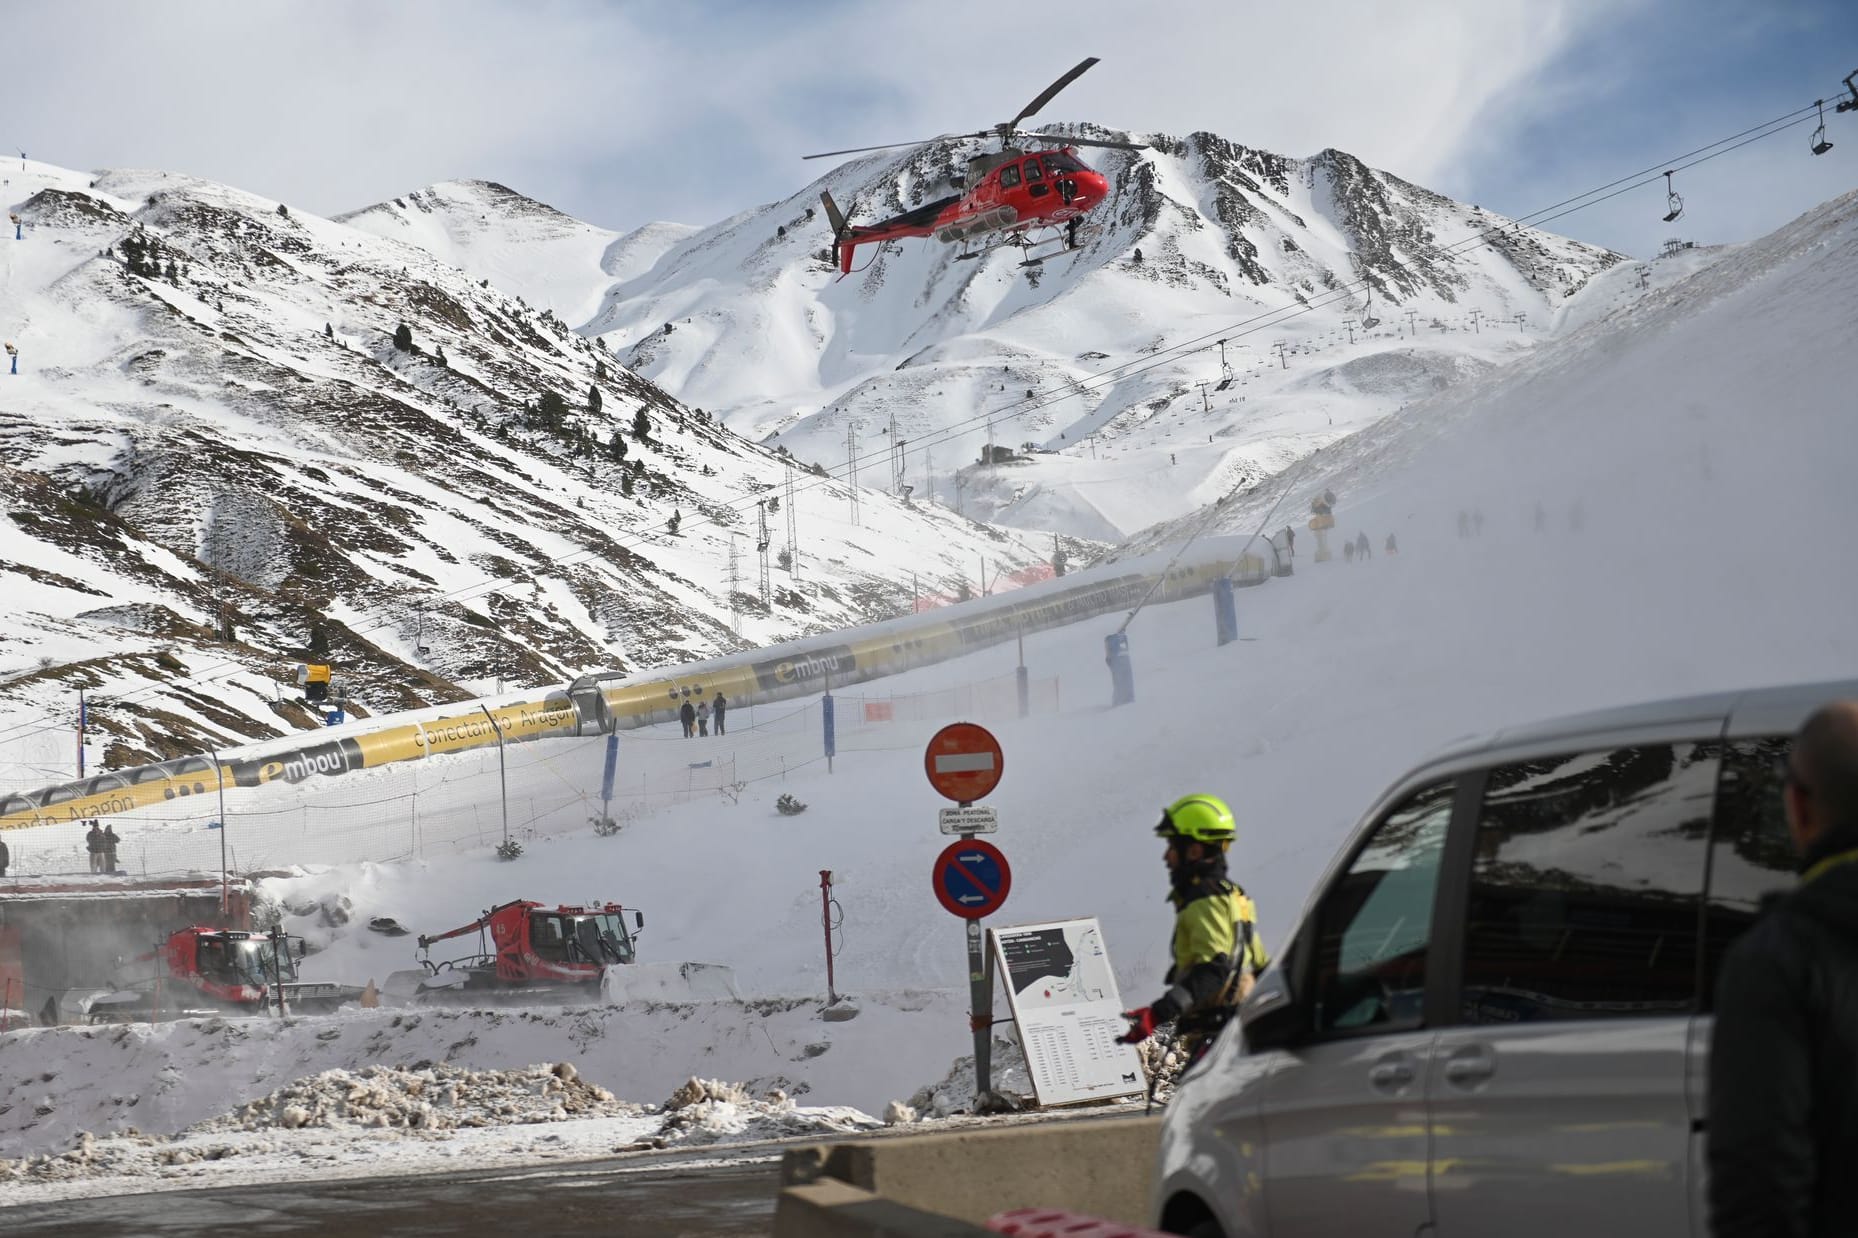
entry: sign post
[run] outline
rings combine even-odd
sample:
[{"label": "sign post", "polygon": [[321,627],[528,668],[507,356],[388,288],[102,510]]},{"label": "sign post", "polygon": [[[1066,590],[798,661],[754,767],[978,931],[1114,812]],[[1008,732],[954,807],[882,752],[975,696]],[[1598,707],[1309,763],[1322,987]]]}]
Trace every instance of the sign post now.
[{"label": "sign post", "polygon": [[971,1027],[974,1040],[977,1099],[991,1091],[991,1045],[993,969],[979,920],[1002,907],[1011,888],[1011,870],[1005,856],[995,847],[974,837],[976,833],[996,831],[998,823],[995,810],[972,808],[972,802],[994,791],[1004,772],[1004,757],[997,739],[983,727],[969,723],[955,723],[938,730],[925,749],[925,771],[933,790],[957,803],[957,809],[942,809],[937,817],[941,832],[960,836],[939,854],[933,872],[933,886],[944,908],[964,920],[971,995]]}]

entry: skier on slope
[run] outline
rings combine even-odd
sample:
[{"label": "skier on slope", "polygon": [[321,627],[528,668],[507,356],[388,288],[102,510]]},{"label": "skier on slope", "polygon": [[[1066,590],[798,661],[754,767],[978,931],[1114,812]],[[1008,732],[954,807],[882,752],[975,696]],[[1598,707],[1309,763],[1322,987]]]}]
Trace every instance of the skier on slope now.
[{"label": "skier on slope", "polygon": [[1150,1004],[1124,1013],[1131,1025],[1119,1041],[1133,1045],[1149,1038],[1161,1024],[1179,1018],[1179,1036],[1191,1059],[1211,1041],[1252,987],[1253,979],[1270,961],[1256,926],[1256,908],[1243,890],[1227,878],[1227,854],[1237,830],[1231,809],[1217,797],[1197,793],[1178,800],[1164,810],[1155,834],[1168,842],[1163,858],[1168,868],[1176,912],[1167,992]]}]

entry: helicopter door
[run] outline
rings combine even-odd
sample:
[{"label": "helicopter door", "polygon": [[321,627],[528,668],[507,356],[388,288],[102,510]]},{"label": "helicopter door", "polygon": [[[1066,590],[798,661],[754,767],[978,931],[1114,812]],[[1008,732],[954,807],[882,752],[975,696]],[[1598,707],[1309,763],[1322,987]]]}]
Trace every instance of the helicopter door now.
[{"label": "helicopter door", "polygon": [[1023,164],[1023,174],[1030,196],[1037,198],[1050,194],[1050,186],[1044,181],[1044,172],[1037,158],[1030,158]]},{"label": "helicopter door", "polygon": [[1019,166],[1015,164],[1006,166],[1001,169],[999,177],[999,184],[1002,190],[1018,187],[1021,183],[1021,176]]}]

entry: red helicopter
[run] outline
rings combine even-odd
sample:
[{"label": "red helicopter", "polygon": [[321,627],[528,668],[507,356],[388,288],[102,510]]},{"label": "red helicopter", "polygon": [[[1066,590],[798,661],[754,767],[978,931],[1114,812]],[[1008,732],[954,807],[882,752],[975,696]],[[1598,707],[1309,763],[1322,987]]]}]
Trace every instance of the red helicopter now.
[{"label": "red helicopter", "polygon": [[[934,237],[945,243],[965,243],[959,258],[974,258],[998,244],[1016,243],[1028,254],[1022,265],[1035,265],[1048,256],[1033,251],[1057,243],[1063,251],[1076,247],[1082,217],[1108,195],[1107,178],[1083,164],[1074,153],[1078,145],[1134,150],[1146,148],[1140,144],[1038,133],[1018,133],[1018,125],[1046,105],[1055,95],[1099,61],[1091,56],[1066,73],[1008,121],[975,134],[945,135],[932,141],[998,136],[1002,149],[969,157],[963,193],[933,201],[875,224],[849,225],[829,193],[822,193],[822,202],[834,232],[833,253],[842,275],[851,273],[854,249],[861,244],[905,237]],[[887,144],[807,155],[807,159],[841,156],[923,143]],[[1015,146],[1015,137],[1053,144],[1030,151]],[[966,249],[967,241],[1004,234],[978,249]],[[1031,232],[1061,227],[1063,233],[1033,240]]]}]

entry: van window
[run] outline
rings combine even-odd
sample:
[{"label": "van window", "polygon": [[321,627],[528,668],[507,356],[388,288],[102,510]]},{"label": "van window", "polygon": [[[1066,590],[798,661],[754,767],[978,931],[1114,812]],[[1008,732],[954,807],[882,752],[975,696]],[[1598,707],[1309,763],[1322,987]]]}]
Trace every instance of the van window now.
[{"label": "van window", "polygon": [[1490,771],[1476,833],[1465,928],[1462,1015],[1473,1024],[1678,1014],[1692,1010],[1697,995],[1698,925],[1710,815],[1717,777],[1719,747],[1712,743],[1623,748],[1519,763]]},{"label": "van window", "polygon": [[1726,950],[1755,920],[1764,896],[1792,889],[1796,880],[1797,861],[1785,820],[1782,798],[1784,766],[1792,747],[1791,735],[1734,741],[1725,746],[1717,798],[1704,929],[1703,1009],[1710,1008],[1716,976]]},{"label": "van window", "polygon": [[1345,874],[1328,892],[1317,916],[1313,1027],[1317,1035],[1418,1026],[1421,1020],[1434,895],[1456,784],[1450,780],[1418,791],[1390,813],[1375,828]]}]

